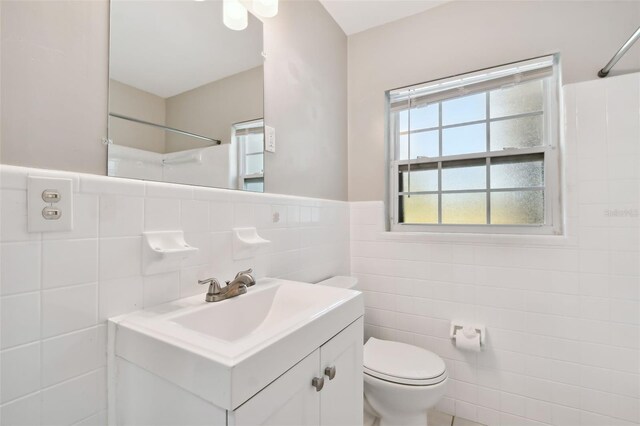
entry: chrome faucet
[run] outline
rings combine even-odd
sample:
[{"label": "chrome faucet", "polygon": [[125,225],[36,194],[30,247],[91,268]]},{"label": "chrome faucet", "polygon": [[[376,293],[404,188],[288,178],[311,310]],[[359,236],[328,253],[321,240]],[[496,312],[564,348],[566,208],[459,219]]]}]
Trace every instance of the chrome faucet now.
[{"label": "chrome faucet", "polygon": [[216,302],[238,296],[247,292],[247,288],[254,285],[255,281],[252,275],[251,276],[252,270],[251,268],[245,271],[238,272],[232,282],[226,281],[226,286],[222,288],[217,278],[211,278],[203,280],[199,280],[198,283],[202,285],[209,284],[209,288],[205,298],[206,302]]}]

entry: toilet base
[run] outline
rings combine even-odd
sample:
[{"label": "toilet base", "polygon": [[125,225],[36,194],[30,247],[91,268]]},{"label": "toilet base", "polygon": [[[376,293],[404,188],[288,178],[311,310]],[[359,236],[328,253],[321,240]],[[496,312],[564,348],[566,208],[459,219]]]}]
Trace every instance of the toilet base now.
[{"label": "toilet base", "polygon": [[378,426],[378,414],[376,413],[368,402],[365,395],[363,395],[363,426]]},{"label": "toilet base", "polygon": [[447,383],[446,377],[442,382],[433,385],[423,386],[412,386],[384,381],[366,374],[364,374],[364,392],[368,407],[368,411],[376,416],[378,426],[426,426],[428,421],[427,414],[428,410],[435,406],[444,395]]}]

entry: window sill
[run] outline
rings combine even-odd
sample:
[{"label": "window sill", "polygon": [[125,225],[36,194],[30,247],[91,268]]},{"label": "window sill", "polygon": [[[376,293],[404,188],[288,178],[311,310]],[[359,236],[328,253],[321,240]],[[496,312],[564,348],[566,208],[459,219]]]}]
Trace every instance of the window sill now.
[{"label": "window sill", "polygon": [[568,247],[577,245],[576,238],[568,235],[533,234],[483,233],[447,232],[438,232],[426,231],[416,232],[398,231],[397,230],[380,232],[378,237],[382,240],[405,242],[428,243],[482,244],[484,245],[529,246],[558,247]]}]

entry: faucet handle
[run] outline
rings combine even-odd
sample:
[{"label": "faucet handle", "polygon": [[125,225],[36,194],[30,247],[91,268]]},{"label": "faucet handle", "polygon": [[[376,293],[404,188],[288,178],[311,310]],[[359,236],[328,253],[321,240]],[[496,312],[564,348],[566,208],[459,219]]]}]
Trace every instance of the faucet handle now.
[{"label": "faucet handle", "polygon": [[244,271],[241,271],[237,273],[234,279],[237,278],[242,275],[245,274],[249,275],[252,274],[253,271],[252,268],[250,268]]},{"label": "faucet handle", "polygon": [[209,279],[202,280],[198,280],[198,284],[203,285],[209,284],[208,294],[219,294],[221,291],[221,287],[219,281],[215,278],[207,278]]}]

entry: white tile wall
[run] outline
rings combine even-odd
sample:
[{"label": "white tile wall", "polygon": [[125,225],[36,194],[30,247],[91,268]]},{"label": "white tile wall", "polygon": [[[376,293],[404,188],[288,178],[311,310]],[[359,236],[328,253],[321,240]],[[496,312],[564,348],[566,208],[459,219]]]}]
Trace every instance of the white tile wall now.
[{"label": "white tile wall", "polygon": [[[630,75],[565,86],[565,137],[564,146],[566,237],[406,235],[400,236],[382,232],[384,217],[382,202],[351,203],[351,267],[365,293],[367,334],[416,344],[436,352],[446,360],[451,380],[447,395],[438,409],[488,425],[627,425],[640,423],[640,275],[640,202],[640,74]],[[447,336],[450,321],[459,318],[486,324],[488,333],[487,347],[479,354],[457,351]]]},{"label": "white tile wall", "polygon": [[[197,280],[213,276],[228,280],[239,270],[253,266],[258,277],[271,276],[314,282],[333,275],[349,273],[349,208],[348,203],[164,184],[7,166],[1,165],[0,175],[0,425],[93,425],[106,423],[106,331],[105,322],[107,318],[178,298],[204,293],[207,289],[197,285]],[[28,233],[26,225],[26,175],[63,176],[73,178],[75,192],[74,231],[66,233]],[[141,235],[144,230],[183,229],[188,242],[200,249],[198,256],[185,262],[180,271],[144,277],[141,272]],[[274,242],[254,259],[235,262],[231,252],[231,228],[237,225],[257,226],[260,234]]]}]

